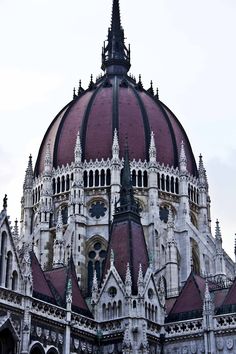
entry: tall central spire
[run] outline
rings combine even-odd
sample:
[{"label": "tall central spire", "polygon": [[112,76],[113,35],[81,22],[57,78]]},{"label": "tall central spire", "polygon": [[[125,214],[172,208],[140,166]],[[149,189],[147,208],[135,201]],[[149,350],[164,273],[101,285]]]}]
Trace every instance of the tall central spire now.
[{"label": "tall central spire", "polygon": [[130,49],[126,47],[125,42],[124,31],[121,25],[120,11],[119,0],[113,0],[112,15],[111,26],[108,31],[108,44],[104,43],[102,54],[102,69],[109,74],[126,74],[130,67]]}]

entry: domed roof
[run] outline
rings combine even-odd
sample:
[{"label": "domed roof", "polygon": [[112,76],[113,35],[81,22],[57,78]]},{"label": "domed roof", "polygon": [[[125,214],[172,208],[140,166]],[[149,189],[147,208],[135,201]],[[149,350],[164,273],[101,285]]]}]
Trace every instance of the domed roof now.
[{"label": "domed roof", "polygon": [[113,0],[112,24],[108,34],[108,44],[103,50],[103,60],[102,67],[106,73],[94,83],[92,78],[88,89],[84,90],[80,86],[78,95],[74,95],[74,99],[58,114],[49,127],[42,142],[36,164],[35,175],[42,173],[44,166],[44,159],[47,145],[50,144],[54,167],[69,164],[74,160],[74,151],[78,130],[80,134],[84,161],[112,158],[112,143],[115,129],[117,129],[120,148],[120,157],[124,157],[125,145],[125,140],[128,139],[130,158],[137,160],[148,160],[148,156],[151,132],[154,133],[157,152],[157,161],[166,165],[177,167],[178,165],[181,143],[184,142],[188,171],[193,175],[197,174],[196,164],[189,141],[185,132],[179,121],[167,106],[159,100],[158,95],[154,96],[152,86],[149,90],[144,89],[140,78],[137,82],[127,74],[130,66],[130,51],[126,47],[124,41],[124,32],[120,24],[119,0]]}]

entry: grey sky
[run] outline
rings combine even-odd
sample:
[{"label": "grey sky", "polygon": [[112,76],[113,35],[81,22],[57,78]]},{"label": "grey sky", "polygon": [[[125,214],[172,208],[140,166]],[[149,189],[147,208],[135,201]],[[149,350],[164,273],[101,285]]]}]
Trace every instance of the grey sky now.
[{"label": "grey sky", "polygon": [[[183,125],[191,142],[196,159],[202,152],[208,175],[212,205],[213,229],[215,220],[219,217],[225,248],[232,256],[236,227],[234,202],[236,198],[235,176],[236,172],[236,107],[235,103],[236,61],[235,36],[236,30],[236,0],[146,0],[121,0],[122,21],[127,39],[127,43],[131,43],[132,65],[131,72],[137,77],[141,72],[144,85],[148,89],[150,80],[159,88],[160,98],[177,116]],[[0,24],[1,42],[0,71],[0,112],[1,128],[0,151],[0,197],[7,193],[9,197],[9,211],[12,220],[20,216],[20,202],[23,181],[29,153],[32,153],[34,162],[43,136],[50,122],[59,111],[72,97],[73,88],[81,78],[83,87],[87,87],[91,72],[96,77],[100,72],[102,42],[106,39],[111,11],[111,0],[66,0],[0,0]]]}]

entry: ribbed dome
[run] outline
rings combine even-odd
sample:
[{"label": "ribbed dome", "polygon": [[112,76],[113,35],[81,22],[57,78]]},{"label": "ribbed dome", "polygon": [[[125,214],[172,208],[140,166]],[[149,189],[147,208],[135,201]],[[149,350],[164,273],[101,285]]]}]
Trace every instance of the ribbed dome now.
[{"label": "ribbed dome", "polygon": [[181,141],[185,143],[185,150],[188,163],[188,171],[193,175],[197,174],[196,163],[186,133],[175,116],[153,93],[152,86],[148,91],[144,90],[141,81],[137,82],[127,75],[130,66],[130,49],[125,46],[124,30],[121,26],[119,4],[119,0],[113,0],[112,19],[111,26],[108,31],[108,40],[103,49],[102,56],[102,68],[105,72],[104,76],[95,83],[91,80],[89,87],[85,92],[80,86],[79,93],[54,119],[45,135],[41,145],[36,165],[35,174],[39,175],[43,171],[45,154],[47,145],[50,144],[54,167],[69,164],[74,160],[74,150],[78,131],[80,131],[83,155],[83,159],[91,160],[112,158],[112,142],[115,128],[118,132],[120,149],[120,157],[124,157],[125,141],[127,137],[131,159],[140,160],[148,160],[149,145],[152,130],[154,132],[157,151],[157,161],[166,165],[177,167]]},{"label": "ribbed dome", "polygon": [[112,157],[112,142],[115,127],[118,132],[120,148],[120,157],[124,157],[125,141],[127,137],[131,159],[140,160],[148,159],[148,155],[151,131],[154,132],[157,151],[157,161],[166,165],[177,167],[181,141],[184,141],[188,165],[188,170],[192,175],[196,175],[196,163],[186,133],[178,120],[170,110],[159,100],[146,91],[131,78],[114,75],[110,77],[105,76],[90,88],[82,93],[71,102],[58,114],[49,127],[42,142],[37,160],[35,174],[39,175],[43,170],[47,144],[50,144],[54,167],[69,164],[74,160],[74,151],[78,130],[80,132],[83,154],[83,158],[87,160],[106,159]]}]

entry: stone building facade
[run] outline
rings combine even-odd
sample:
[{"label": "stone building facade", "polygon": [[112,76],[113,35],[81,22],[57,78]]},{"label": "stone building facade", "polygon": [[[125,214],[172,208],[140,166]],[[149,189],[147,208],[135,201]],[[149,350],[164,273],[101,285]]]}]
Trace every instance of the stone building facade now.
[{"label": "stone building facade", "polygon": [[88,88],[84,89],[80,83],[78,91],[74,91],[73,100],[64,107],[51,123],[43,139],[34,168],[30,155],[24,181],[20,224],[11,225],[8,214],[6,195],[0,217],[0,354],[27,354],[121,353],[126,354],[157,353],[236,353],[236,293],[235,264],[222,248],[222,239],[219,221],[212,232],[208,182],[202,155],[197,166],[187,135],[176,117],[153,90],[152,83],[147,90],[143,87],[141,75],[138,80],[128,74],[131,65],[130,50],[125,43],[124,31],[121,25],[119,1],[113,0],[111,25],[102,52],[102,67],[104,74],[96,79],[92,77]]}]

